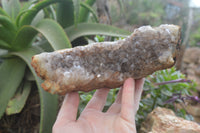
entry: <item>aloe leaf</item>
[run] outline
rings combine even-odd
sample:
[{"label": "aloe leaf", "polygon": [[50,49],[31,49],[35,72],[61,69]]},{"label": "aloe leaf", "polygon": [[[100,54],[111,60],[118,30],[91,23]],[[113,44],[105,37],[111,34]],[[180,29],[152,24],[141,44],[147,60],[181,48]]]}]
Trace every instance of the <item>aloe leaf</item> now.
[{"label": "aloe leaf", "polygon": [[11,46],[6,42],[2,40],[0,40],[0,49],[4,49],[9,50],[11,49]]},{"label": "aloe leaf", "polygon": [[28,10],[29,12],[31,5],[32,7],[35,2],[36,1],[26,1],[28,2],[24,2],[22,8],[21,7],[20,11],[17,16],[15,21],[17,26],[19,27],[20,23],[20,20],[22,16],[26,13],[27,13]]},{"label": "aloe leaf", "polygon": [[35,45],[37,45],[46,52],[51,52],[55,50],[51,47],[51,46],[47,40],[43,40],[39,42]]},{"label": "aloe leaf", "polygon": [[22,26],[18,31],[16,36],[12,43],[12,48],[16,51],[22,50],[28,48],[30,46],[33,39],[38,32],[37,31],[36,29],[31,26],[25,25],[27,26]]},{"label": "aloe leaf", "polygon": [[44,19],[45,15],[44,11],[42,10],[40,11],[39,11],[32,21],[31,24],[32,25],[34,26],[43,19]]},{"label": "aloe leaf", "polygon": [[49,19],[45,19],[43,20],[36,25],[36,29],[41,33],[42,33],[45,38],[46,38],[53,48],[55,50],[57,50],[67,48],[71,48],[71,44],[69,40],[61,26],[54,21]]},{"label": "aloe leaf", "polygon": [[0,49],[0,65],[2,63],[2,59],[3,57],[7,57],[7,55],[8,51],[3,49]]},{"label": "aloe leaf", "polygon": [[22,80],[24,75],[26,63],[25,65],[24,61],[18,58],[11,58],[13,59],[8,59],[4,60],[2,64],[0,66],[0,106],[1,104],[0,111],[0,118],[2,117],[3,113],[4,113],[8,103],[10,99],[14,95]]},{"label": "aloe leaf", "polygon": [[80,4],[80,0],[73,0],[74,10],[74,25],[77,26],[79,19],[78,21],[79,17],[79,12]]},{"label": "aloe leaf", "polygon": [[20,21],[22,16],[26,13],[28,13],[26,12],[30,10],[23,10],[25,11],[21,11],[16,18],[16,21],[15,22],[17,27],[20,27]]},{"label": "aloe leaf", "polygon": [[8,15],[0,6],[0,15],[8,16]]},{"label": "aloe leaf", "polygon": [[15,19],[20,11],[20,7],[21,8],[19,0],[2,0],[2,6],[3,8],[7,13],[13,20]]},{"label": "aloe leaf", "polygon": [[33,75],[31,71],[27,71],[25,74],[25,79],[28,81],[35,81],[35,77]]},{"label": "aloe leaf", "polygon": [[53,20],[57,20],[56,12],[53,7],[54,6],[50,5],[50,11],[52,14],[52,18]]},{"label": "aloe leaf", "polygon": [[[80,8],[79,21],[80,23],[85,22],[88,20],[89,14],[89,10],[87,8],[83,7]],[[97,1],[95,0],[86,0],[85,3],[90,6],[91,6]]]},{"label": "aloe leaf", "polygon": [[70,41],[72,41],[79,37],[89,35],[103,35],[119,37],[126,37],[131,34],[130,32],[119,28],[108,25],[101,24],[95,23],[80,23],[82,24],[78,24],[77,27],[73,26],[70,27],[65,29],[66,32]]},{"label": "aloe leaf", "polygon": [[41,110],[40,121],[40,133],[51,133],[52,128],[53,124],[55,121],[57,115],[58,105],[58,99],[57,95],[53,95],[43,90],[43,88],[41,88],[41,84],[43,81],[38,77],[33,68],[31,65],[31,62],[32,56],[41,52],[38,48],[34,47],[31,47],[25,51],[15,52],[11,54],[16,55],[20,57],[26,62],[29,67],[29,68],[33,74],[36,80],[37,85],[40,97],[40,106]]},{"label": "aloe leaf", "polygon": [[25,11],[29,9],[30,9],[30,7],[34,6],[38,0],[29,0],[27,1],[23,1],[23,3],[21,2],[23,5],[20,10],[20,13]]},{"label": "aloe leaf", "polygon": [[71,44],[69,40],[61,26],[55,21],[48,19],[44,19],[38,23],[35,27],[33,26],[25,26],[21,27],[21,28],[17,34],[16,38],[13,42],[12,44],[12,48],[17,51],[30,47],[30,45],[33,39],[38,32],[40,32],[48,41],[55,51],[56,50],[66,48],[70,48],[71,46]]},{"label": "aloe leaf", "polygon": [[25,82],[25,83],[22,88],[23,88],[22,93],[20,89],[15,95],[8,103],[6,110],[6,114],[8,115],[17,114],[15,113],[20,113],[23,108],[24,107],[30,92],[31,88],[31,83],[29,82]]},{"label": "aloe leaf", "polygon": [[2,40],[10,44],[11,44],[12,41],[15,35],[15,33],[8,30],[4,27],[1,27],[0,25],[0,40]]},{"label": "aloe leaf", "polygon": [[36,4],[32,8],[22,15],[19,23],[19,26],[28,25],[30,25],[32,21],[38,12],[42,9],[54,3],[61,2],[65,0],[42,0],[44,1],[40,1]]},{"label": "aloe leaf", "polygon": [[9,17],[1,15],[0,16],[0,24],[6,28],[11,31],[16,31],[17,28],[16,27],[14,24],[15,23],[11,23],[13,22],[9,19]]},{"label": "aloe leaf", "polygon": [[96,13],[89,5],[84,2],[81,2],[80,5],[85,8],[90,12],[91,12],[94,18],[97,23],[99,22],[98,17]]},{"label": "aloe leaf", "polygon": [[68,27],[74,24],[74,10],[73,1],[71,0],[66,0],[58,4],[56,11],[57,9],[57,20],[60,25],[64,28]]}]

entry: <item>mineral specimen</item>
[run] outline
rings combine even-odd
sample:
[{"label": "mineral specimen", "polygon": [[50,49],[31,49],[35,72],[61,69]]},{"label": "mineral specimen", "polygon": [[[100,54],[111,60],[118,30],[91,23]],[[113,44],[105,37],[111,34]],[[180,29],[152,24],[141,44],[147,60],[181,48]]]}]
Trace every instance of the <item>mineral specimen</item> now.
[{"label": "mineral specimen", "polygon": [[38,55],[33,56],[32,61],[32,65],[39,76],[44,79],[44,83],[42,83],[42,87],[47,91],[51,93],[64,94],[74,91],[90,91],[94,89],[107,88],[113,88],[120,87],[127,78],[131,77],[137,79],[144,77],[158,70],[165,69],[173,66],[175,63],[177,53],[180,46],[180,27],[175,25],[166,25],[168,24],[153,28],[150,26],[144,26],[137,29],[129,36],[125,39],[113,42],[108,42],[96,43],[90,44],[86,46],[81,46],[73,48],[60,50],[54,52],[48,53],[42,53]]}]

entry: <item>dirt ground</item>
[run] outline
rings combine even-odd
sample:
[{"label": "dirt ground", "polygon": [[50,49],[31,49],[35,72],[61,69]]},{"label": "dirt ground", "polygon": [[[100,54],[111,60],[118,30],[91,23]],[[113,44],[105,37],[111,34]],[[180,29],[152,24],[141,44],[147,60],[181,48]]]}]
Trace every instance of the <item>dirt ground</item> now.
[{"label": "dirt ground", "polygon": [[21,113],[14,115],[7,116],[5,114],[0,121],[0,133],[38,133],[39,131],[40,113],[39,95],[37,89],[32,89],[32,90],[24,108]]}]

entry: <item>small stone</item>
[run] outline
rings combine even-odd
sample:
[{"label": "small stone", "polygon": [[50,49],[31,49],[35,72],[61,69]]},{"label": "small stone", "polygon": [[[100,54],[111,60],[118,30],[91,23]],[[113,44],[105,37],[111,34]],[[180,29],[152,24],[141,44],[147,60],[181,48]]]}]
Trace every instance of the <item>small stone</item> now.
[{"label": "small stone", "polygon": [[153,110],[150,114],[148,114],[146,121],[142,123],[141,130],[140,128],[140,133],[200,133],[200,125],[197,124],[197,123],[190,121],[184,119],[176,116],[172,110],[164,108],[158,107],[157,108]]},{"label": "small stone", "polygon": [[200,58],[200,48],[197,48],[193,47],[195,48],[190,48],[186,49],[186,50],[183,57],[183,62],[185,63],[189,63],[189,64],[193,63],[197,64]]}]

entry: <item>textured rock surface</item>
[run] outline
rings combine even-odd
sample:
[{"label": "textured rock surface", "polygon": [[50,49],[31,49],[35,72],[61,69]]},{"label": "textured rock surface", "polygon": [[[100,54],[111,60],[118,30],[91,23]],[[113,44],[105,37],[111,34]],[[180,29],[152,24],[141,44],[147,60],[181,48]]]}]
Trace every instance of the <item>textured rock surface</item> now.
[{"label": "textured rock surface", "polygon": [[155,109],[148,115],[147,119],[142,125],[140,133],[200,133],[200,125],[197,124],[197,123],[190,121],[184,119],[176,116],[175,115],[173,111],[165,108],[161,108],[159,107]]},{"label": "textured rock surface", "polygon": [[120,86],[123,84],[124,80],[130,77],[137,79],[144,77],[158,70],[165,69],[173,66],[175,62],[175,58],[177,54],[178,44],[180,40],[180,27],[173,25],[161,25],[161,26],[153,28],[149,26],[144,26],[139,28],[134,31],[132,35],[122,40],[114,42],[108,42],[96,43],[85,46],[76,47],[71,49],[66,49],[57,51],[50,53],[44,53],[34,56],[32,60],[32,65],[37,73],[41,78],[45,80],[42,86],[44,89],[52,93],[64,94],[68,92],[75,91],[89,91],[93,89],[105,88],[115,88]]}]

